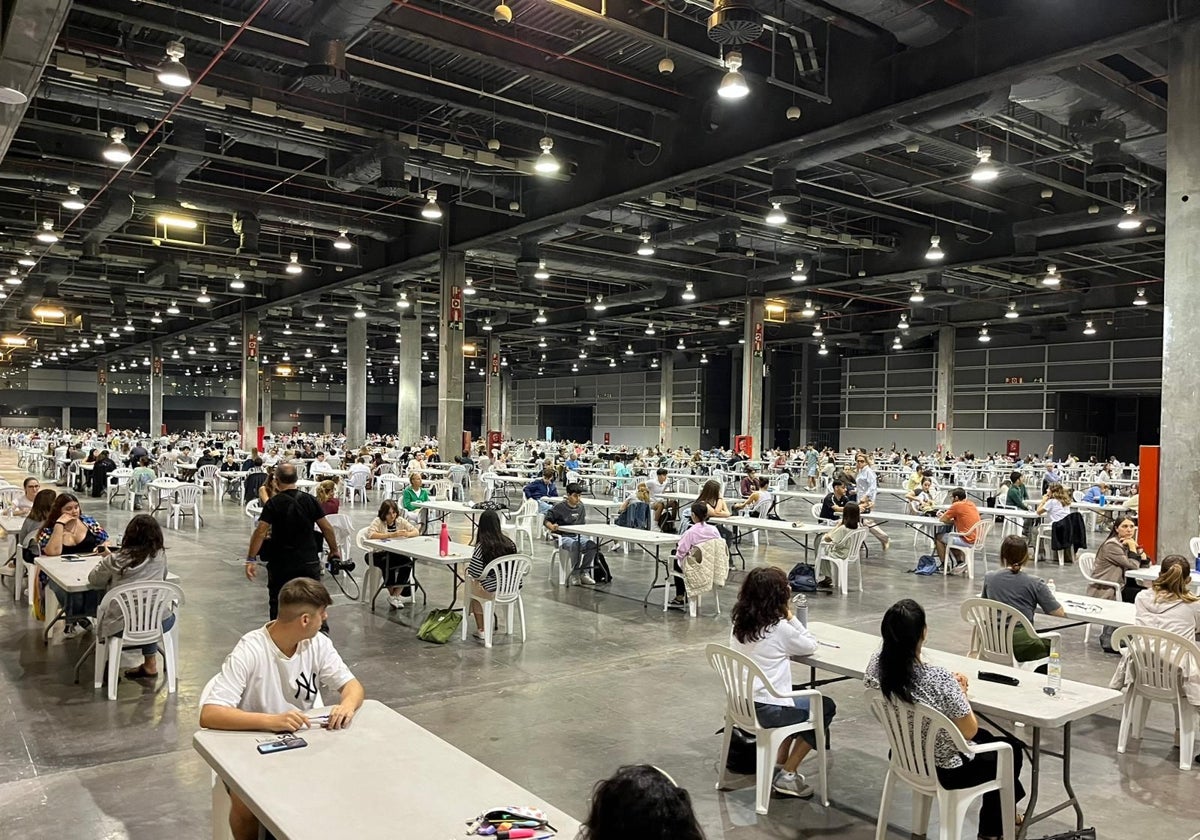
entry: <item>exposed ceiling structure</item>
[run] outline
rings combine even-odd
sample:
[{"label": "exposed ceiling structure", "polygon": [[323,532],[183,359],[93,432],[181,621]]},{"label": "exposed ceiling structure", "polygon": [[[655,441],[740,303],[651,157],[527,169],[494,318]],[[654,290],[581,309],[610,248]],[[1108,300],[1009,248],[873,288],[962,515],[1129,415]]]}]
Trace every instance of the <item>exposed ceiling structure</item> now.
[{"label": "exposed ceiling structure", "polygon": [[647,363],[657,353],[676,350],[692,358],[737,347],[748,293],[772,300],[767,346],[786,350],[812,343],[845,354],[927,346],[943,324],[1036,340],[1079,339],[1090,321],[1099,339],[1161,330],[1168,32],[1172,23],[1197,14],[1197,2],[901,0],[537,0],[497,6],[493,0],[226,0],[143,0],[136,2],[17,0],[0,53],[0,127],[0,271],[6,280],[0,314],[7,367],[143,367],[152,340],[161,340],[171,376],[237,372],[241,312],[259,311],[266,358],[318,383],[341,380],[346,321],[365,311],[374,367],[390,370],[400,319],[420,317],[434,371],[439,259],[443,249],[465,251],[472,295],[466,299],[468,342],[499,335],[506,360],[519,377]]}]

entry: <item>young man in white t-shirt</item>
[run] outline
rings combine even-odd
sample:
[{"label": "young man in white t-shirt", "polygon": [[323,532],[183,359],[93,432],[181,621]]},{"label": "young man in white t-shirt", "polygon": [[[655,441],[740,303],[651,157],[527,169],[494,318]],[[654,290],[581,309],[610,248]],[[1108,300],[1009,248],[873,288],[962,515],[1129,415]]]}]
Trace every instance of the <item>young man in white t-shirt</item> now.
[{"label": "young man in white t-shirt", "polygon": [[[285,584],[279,595],[279,618],[243,636],[201,694],[200,726],[217,730],[259,730],[273,732],[292,732],[310,726],[306,712],[321,704],[319,685],[340,692],[340,702],[329,709],[328,729],[347,728],[364,699],[364,688],[348,669],[326,635],[319,632],[332,600],[322,584],[309,578],[296,578]],[[256,840],[259,829],[258,820],[232,790],[230,824],[234,840]]]}]

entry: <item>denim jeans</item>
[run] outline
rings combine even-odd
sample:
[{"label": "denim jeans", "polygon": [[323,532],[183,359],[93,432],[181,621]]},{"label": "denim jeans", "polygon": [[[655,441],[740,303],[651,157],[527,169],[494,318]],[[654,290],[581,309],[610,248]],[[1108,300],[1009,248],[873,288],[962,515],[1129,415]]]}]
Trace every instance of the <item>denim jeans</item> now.
[{"label": "denim jeans", "polygon": [[[158,642],[143,645],[140,649],[144,657],[149,657],[155,655],[158,649]],[[173,613],[164,618],[162,625],[162,630],[164,634],[172,628],[175,622],[175,616]],[[122,637],[123,633],[118,633],[114,636],[118,638]]]},{"label": "denim jeans", "polygon": [[593,567],[597,544],[593,538],[570,535],[559,535],[559,548],[567,551],[571,559],[571,572],[590,573]]}]

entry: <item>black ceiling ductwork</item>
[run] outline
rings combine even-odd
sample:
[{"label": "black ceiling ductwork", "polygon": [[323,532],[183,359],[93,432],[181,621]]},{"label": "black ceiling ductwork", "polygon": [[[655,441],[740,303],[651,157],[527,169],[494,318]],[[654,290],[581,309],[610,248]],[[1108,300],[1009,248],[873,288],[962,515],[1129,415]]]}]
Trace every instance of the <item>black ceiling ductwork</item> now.
[{"label": "black ceiling ductwork", "polygon": [[375,192],[391,197],[403,197],[417,194],[409,180],[414,177],[428,183],[447,184],[487,192],[499,198],[509,199],[515,196],[513,189],[502,181],[441,168],[413,160],[408,144],[395,140],[383,140],[373,148],[356,156],[336,170],[329,182],[330,186],[342,192],[353,192],[372,184]]},{"label": "black ceiling ductwork", "polygon": [[771,189],[767,196],[768,202],[783,205],[795,203],[800,201],[800,192],[797,180],[797,169],[793,166],[779,166],[772,171],[772,182]]},{"label": "black ceiling ductwork", "polygon": [[942,11],[942,3],[918,2],[914,0],[832,0],[828,5],[889,31],[899,43],[912,47],[929,46],[955,32],[954,21]]},{"label": "black ceiling ductwork", "polygon": [[180,266],[174,262],[165,262],[154,267],[143,276],[142,281],[147,287],[162,288],[173,290],[179,288]]},{"label": "black ceiling ductwork", "polygon": [[345,94],[351,90],[351,77],[346,68],[346,45],[352,43],[365,31],[376,17],[391,5],[390,0],[318,0],[310,10],[307,24],[308,64],[301,73],[300,83],[303,87],[325,94]]},{"label": "black ceiling ductwork", "polygon": [[82,241],[84,257],[98,258],[101,243],[110,235],[121,229],[132,218],[135,208],[135,202],[130,194],[123,192],[108,192],[102,216],[94,223]]},{"label": "black ceiling ductwork", "polygon": [[1120,150],[1126,136],[1126,127],[1123,121],[1118,119],[1105,119],[1101,111],[1089,109],[1072,114],[1068,130],[1073,141],[1092,148],[1092,162],[1086,174],[1086,180],[1090,183],[1106,183],[1120,181],[1125,177],[1128,157]]},{"label": "black ceiling ductwork", "polygon": [[[127,318],[127,297],[124,289],[115,289],[110,293],[110,298],[112,305],[112,313],[114,318]],[[52,294],[49,290],[49,283],[47,289],[47,294],[54,296],[57,290]]]},{"label": "black ceiling ductwork", "polygon": [[[1097,213],[1081,211],[1015,222],[1011,229],[1017,252],[1023,254],[1035,253],[1038,248],[1037,241],[1038,237],[1047,237],[1100,228],[1112,228],[1115,242],[1120,240],[1116,225],[1125,214],[1121,208],[1102,206]],[[1139,202],[1137,211],[1145,217],[1161,221],[1165,220],[1165,197],[1155,196]]]},{"label": "black ceiling ductwork", "polygon": [[309,51],[310,63],[303,68],[300,78],[301,86],[320,93],[329,94],[347,94],[351,89],[351,77],[346,68],[346,46],[344,41],[317,36],[310,44]]},{"label": "black ceiling ductwork", "polygon": [[713,10],[707,21],[707,32],[709,39],[718,44],[729,46],[744,45],[758,40],[764,32],[764,23],[761,14],[750,0],[714,0]]},{"label": "black ceiling ductwork", "polygon": [[239,238],[237,253],[242,254],[256,255],[260,253],[259,244],[259,238],[261,230],[260,220],[250,211],[238,210],[232,214],[231,222],[232,230]]},{"label": "black ceiling ductwork", "polygon": [[652,236],[652,241],[655,246],[663,245],[675,242],[684,242],[691,245],[694,240],[714,234],[722,235],[731,233],[735,234],[741,227],[741,220],[736,217],[720,217],[683,225],[657,232]]},{"label": "black ceiling ductwork", "polygon": [[744,256],[744,253],[739,249],[737,231],[726,231],[719,232],[716,253],[717,257],[732,258],[739,258]]}]

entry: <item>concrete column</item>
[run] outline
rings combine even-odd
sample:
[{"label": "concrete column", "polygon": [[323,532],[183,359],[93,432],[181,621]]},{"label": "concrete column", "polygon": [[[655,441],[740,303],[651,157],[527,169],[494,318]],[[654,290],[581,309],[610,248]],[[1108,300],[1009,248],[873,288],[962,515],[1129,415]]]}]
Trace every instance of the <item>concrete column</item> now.
[{"label": "concrete column", "polygon": [[71,410],[69,406],[64,406],[62,409],[61,429],[68,432],[71,428]]},{"label": "concrete column", "polygon": [[[359,448],[366,442],[366,402],[367,382],[366,361],[367,319],[351,317],[348,322],[347,337],[346,419],[345,423],[347,447]],[[329,433],[330,418],[326,416],[325,421],[326,433]]]},{"label": "concrete column", "polygon": [[740,346],[733,349],[731,354],[730,377],[730,397],[729,401],[730,415],[729,423],[730,439],[721,443],[727,446],[732,447],[732,436],[738,434],[741,425],[742,391],[742,370],[743,348]]},{"label": "concrete column", "polygon": [[498,336],[489,336],[487,343],[486,371],[485,380],[485,398],[484,427],[481,431],[485,438],[489,431],[501,431],[501,369],[499,365],[500,349],[500,341]]},{"label": "concrete column", "polygon": [[152,440],[157,440],[161,434],[163,419],[163,389],[164,385],[163,364],[163,350],[161,341],[153,341],[150,347],[151,364],[149,385],[150,419],[148,434]]},{"label": "concrete column", "polygon": [[398,354],[400,361],[397,377],[397,436],[401,446],[415,443],[421,436],[420,418],[421,410],[421,318],[402,318],[399,325],[401,340]]},{"label": "concrete column", "polygon": [[511,423],[513,408],[513,380],[511,371],[505,367],[501,374],[501,421],[500,428],[502,435],[506,440],[511,438]]},{"label": "concrete column", "polygon": [[327,413],[323,415],[323,434],[328,435],[332,434],[332,416]]},{"label": "concrete column", "polygon": [[938,332],[938,341],[936,385],[935,432],[935,445],[948,452],[953,451],[952,435],[953,431],[954,396],[954,374],[955,328],[951,326],[942,326]]},{"label": "concrete column", "polygon": [[[260,383],[259,346],[258,337],[260,326],[258,314],[251,312],[243,312],[241,319],[242,343],[243,352],[241,366],[240,399],[240,423],[241,447],[248,450],[257,445],[257,429],[259,425],[259,403]],[[153,425],[153,406],[152,408],[152,427]],[[153,427],[156,434],[158,427]],[[155,359],[160,354],[155,353]]]},{"label": "concrete column", "polygon": [[97,431],[103,434],[106,430],[108,423],[108,363],[103,360],[98,363],[97,376],[97,414],[96,425]]},{"label": "concrete column", "polygon": [[461,315],[461,291],[465,277],[465,254],[443,249],[441,257],[440,300],[438,316],[438,396],[437,435],[443,458],[450,458],[460,453],[463,427],[464,379],[463,334]]},{"label": "concrete column", "polygon": [[213,415],[211,410],[206,410],[204,413],[204,430],[206,434],[210,434],[212,430],[212,419]]},{"label": "concrete column", "polygon": [[261,381],[261,415],[260,422],[264,429],[264,434],[271,434],[272,396],[272,381],[270,369],[266,369]]},{"label": "concrete column", "polygon": [[672,352],[668,350],[662,354],[660,376],[659,433],[661,446],[668,449],[672,447],[673,429],[673,388],[674,356]]},{"label": "concrete column", "polygon": [[757,451],[762,452],[774,447],[775,427],[775,409],[776,401],[773,396],[775,388],[773,377],[775,375],[774,366],[775,359],[764,352],[763,377],[763,391],[764,395],[762,413],[762,439]]},{"label": "concrete column", "polygon": [[752,458],[760,453],[764,448],[763,420],[764,358],[765,348],[764,333],[765,299],[760,297],[747,298],[744,331],[745,342],[742,362],[741,417],[740,434],[753,436]]},{"label": "concrete column", "polygon": [[813,439],[815,433],[812,427],[813,407],[813,347],[803,342],[800,346],[800,394],[793,396],[798,397],[797,414],[797,437],[792,446],[805,445]]},{"label": "concrete column", "polygon": [[1171,94],[1168,108],[1165,251],[1159,489],[1156,558],[1176,553],[1190,556],[1188,540],[1200,531],[1197,501],[1200,496],[1200,473],[1195,469],[1200,447],[1193,425],[1200,408],[1200,392],[1195,387],[1195,375],[1200,358],[1200,337],[1195,313],[1200,310],[1200,287],[1194,280],[1200,272],[1200,144],[1200,24],[1193,22],[1175,27],[1170,42],[1169,79]]}]

